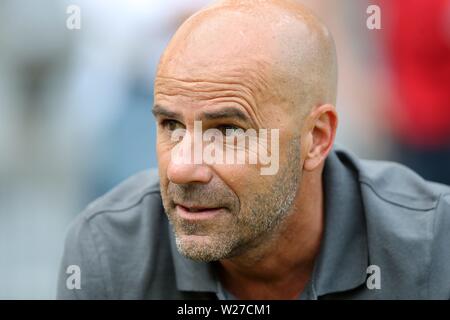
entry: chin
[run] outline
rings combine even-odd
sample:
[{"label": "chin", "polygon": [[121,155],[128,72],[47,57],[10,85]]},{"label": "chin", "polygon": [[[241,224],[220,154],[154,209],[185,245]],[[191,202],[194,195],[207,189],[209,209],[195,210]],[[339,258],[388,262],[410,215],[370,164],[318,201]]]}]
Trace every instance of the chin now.
[{"label": "chin", "polygon": [[215,238],[207,235],[176,235],[176,242],[178,250],[181,254],[190,259],[197,261],[209,262],[216,261],[223,259],[227,257],[230,251],[227,247],[226,243],[220,239]]}]

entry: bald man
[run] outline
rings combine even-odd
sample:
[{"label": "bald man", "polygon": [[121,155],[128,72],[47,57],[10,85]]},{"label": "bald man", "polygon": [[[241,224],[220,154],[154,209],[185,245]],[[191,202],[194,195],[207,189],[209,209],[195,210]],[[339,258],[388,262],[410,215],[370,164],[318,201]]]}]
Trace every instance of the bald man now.
[{"label": "bald man", "polygon": [[336,108],[337,63],[333,40],[327,28],[305,8],[292,1],[274,0],[245,1],[227,0],[217,2],[189,18],[176,33],[162,56],[156,76],[153,112],[158,125],[157,137],[159,170],[138,173],[90,205],[73,223],[68,233],[58,286],[58,297],[64,299],[339,299],[450,298],[450,235],[450,187],[425,181],[410,170],[397,164],[359,160],[349,152],[333,146],[338,120]]}]

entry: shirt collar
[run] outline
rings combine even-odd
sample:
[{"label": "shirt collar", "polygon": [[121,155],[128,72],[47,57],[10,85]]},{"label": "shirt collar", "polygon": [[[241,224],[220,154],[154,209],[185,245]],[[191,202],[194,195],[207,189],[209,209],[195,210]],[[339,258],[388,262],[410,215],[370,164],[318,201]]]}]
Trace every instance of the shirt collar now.
[{"label": "shirt collar", "polygon": [[325,228],[320,251],[315,266],[313,277],[313,289],[318,296],[336,292],[346,291],[357,287],[366,281],[368,260],[368,249],[364,209],[356,168],[352,168],[352,157],[346,152],[334,149],[329,155],[326,161],[323,174],[323,178],[325,205]]},{"label": "shirt collar", "polygon": [[[366,281],[366,270],[368,263],[367,238],[361,194],[356,173],[351,168],[351,160],[345,152],[333,150],[326,159],[323,176],[325,207],[325,228],[320,251],[315,265],[311,283],[314,298],[322,295],[349,290],[359,286]],[[177,286],[180,291],[218,292],[218,279],[215,274],[211,263],[197,262],[185,257],[178,252],[172,227],[169,225],[169,232]]]}]

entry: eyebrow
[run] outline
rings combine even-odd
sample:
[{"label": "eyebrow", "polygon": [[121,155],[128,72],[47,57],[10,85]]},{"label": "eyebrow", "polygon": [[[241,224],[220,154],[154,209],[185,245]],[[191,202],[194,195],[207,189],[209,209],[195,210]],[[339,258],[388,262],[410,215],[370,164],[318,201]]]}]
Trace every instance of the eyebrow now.
[{"label": "eyebrow", "polygon": [[169,118],[177,119],[177,121],[180,117],[178,113],[171,111],[160,105],[154,105],[152,112],[155,117],[162,116]]},{"label": "eyebrow", "polygon": [[208,120],[214,120],[226,118],[236,118],[243,121],[250,122],[251,122],[248,116],[242,111],[238,109],[234,108],[225,108],[215,111],[207,111],[203,113],[203,117]]},{"label": "eyebrow", "polygon": [[[213,120],[231,118],[236,118],[242,121],[248,122],[252,122],[249,116],[244,112],[236,108],[225,108],[214,111],[206,111],[201,113],[202,117],[207,120]],[[160,105],[154,105],[152,112],[155,117],[160,116],[164,116],[170,118],[177,119],[177,120],[181,117],[178,113],[171,111]]]}]

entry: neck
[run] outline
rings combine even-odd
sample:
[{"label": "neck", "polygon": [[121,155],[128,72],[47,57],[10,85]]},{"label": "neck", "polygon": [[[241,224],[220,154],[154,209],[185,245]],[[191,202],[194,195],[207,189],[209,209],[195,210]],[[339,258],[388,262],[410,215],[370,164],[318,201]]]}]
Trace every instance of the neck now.
[{"label": "neck", "polygon": [[235,296],[241,299],[294,299],[298,297],[305,287],[312,274],[315,259],[319,251],[323,228],[323,194],[321,172],[318,178],[316,173],[304,173],[292,211],[272,233],[259,240],[260,244],[233,258],[221,260],[218,264],[218,273],[223,286]]}]

